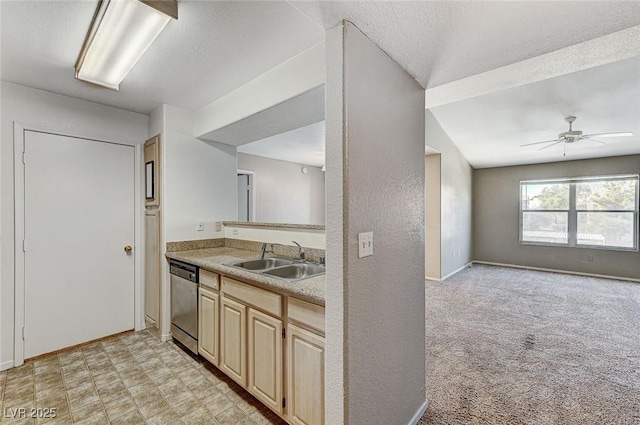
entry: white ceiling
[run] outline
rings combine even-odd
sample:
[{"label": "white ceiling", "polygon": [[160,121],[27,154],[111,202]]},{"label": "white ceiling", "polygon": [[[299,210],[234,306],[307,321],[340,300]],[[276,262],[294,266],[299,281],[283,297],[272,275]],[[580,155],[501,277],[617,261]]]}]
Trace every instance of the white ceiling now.
[{"label": "white ceiling", "polygon": [[[281,134],[284,139],[288,139],[287,132],[324,120],[325,105],[324,90],[324,85],[322,85],[285,101],[272,107],[211,132],[201,137],[203,139],[238,146],[266,138],[274,140],[273,136]],[[300,151],[307,152],[307,146],[301,141]],[[298,137],[307,133],[297,133]],[[288,146],[294,149],[295,146]],[[274,148],[278,145],[274,143]]]},{"label": "white ceiling", "polygon": [[[276,1],[179,1],[179,20],[169,24],[123,82],[119,92],[94,87],[74,79],[73,67],[98,0],[74,1],[2,1],[0,5],[1,75],[2,80],[147,114],[163,103],[195,111],[227,94],[279,64],[323,40],[325,30],[344,18],[352,21],[425,87],[432,88],[635,26],[640,25],[640,1],[574,1],[465,2],[421,1],[414,2]],[[639,120],[633,113],[640,101],[636,95],[638,69],[631,63],[627,69],[632,78],[622,75],[613,83],[607,75],[618,75],[616,69],[594,68],[583,80],[579,72],[542,82],[437,107],[433,112],[446,131],[475,167],[494,163],[478,157],[480,151],[503,153],[500,165],[522,161],[521,150],[506,152],[507,142],[512,149],[514,137],[525,141],[546,139],[565,129],[564,115],[577,115],[576,128],[586,131],[633,131]],[[291,142],[291,134],[284,133],[282,142],[290,153],[299,145]],[[317,159],[298,160],[293,162],[322,165]],[[631,107],[623,111],[617,106],[625,103]],[[602,148],[593,154],[607,155]],[[302,143],[302,151],[310,150]]]},{"label": "white ceiling", "polygon": [[290,3],[327,30],[343,19],[350,20],[426,88],[433,87],[543,54],[640,24],[640,1],[385,1],[379,2],[357,1],[290,1]]},{"label": "white ceiling", "polygon": [[[486,167],[547,162],[633,154],[640,154],[640,57],[625,60],[454,103],[436,107],[430,110],[448,135],[455,143],[472,166],[478,168]],[[633,131],[634,137],[600,138],[606,145],[589,142],[581,142],[565,145],[561,144],[539,151],[544,145],[519,147],[523,144],[554,139],[561,133],[568,130],[568,125],[563,119],[570,115],[577,116],[573,128],[586,134]],[[563,150],[566,146],[566,157]]]},{"label": "white ceiling", "polygon": [[238,147],[238,152],[282,160],[302,164],[321,167],[325,164],[325,122],[321,121],[316,123],[247,144]]},{"label": "white ceiling", "polygon": [[179,20],[170,22],[122,83],[118,92],[90,85],[74,79],[74,66],[97,4],[96,0],[78,1],[1,1],[1,76],[2,80],[147,114],[163,103],[195,111],[210,103],[324,39],[324,31],[285,2],[271,2],[179,1]]}]

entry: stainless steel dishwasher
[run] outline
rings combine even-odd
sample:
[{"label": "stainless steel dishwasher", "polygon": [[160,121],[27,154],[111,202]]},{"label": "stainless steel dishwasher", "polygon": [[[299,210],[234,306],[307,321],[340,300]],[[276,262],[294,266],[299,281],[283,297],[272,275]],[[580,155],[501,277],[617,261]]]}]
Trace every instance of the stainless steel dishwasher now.
[{"label": "stainless steel dishwasher", "polygon": [[197,343],[198,333],[198,294],[199,268],[190,264],[180,262],[171,259],[170,264],[171,304],[171,331],[172,337],[181,343],[191,351],[196,354],[198,353]]}]

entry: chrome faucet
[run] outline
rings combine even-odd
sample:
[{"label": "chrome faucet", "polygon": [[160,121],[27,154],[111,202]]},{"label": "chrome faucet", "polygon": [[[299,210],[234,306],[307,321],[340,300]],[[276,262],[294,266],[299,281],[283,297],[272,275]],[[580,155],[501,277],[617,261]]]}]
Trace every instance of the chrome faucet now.
[{"label": "chrome faucet", "polygon": [[[274,253],[273,249],[275,245],[295,251],[297,250],[293,247],[276,243],[262,243],[260,254],[260,259],[264,259],[266,253]],[[298,247],[297,252],[300,261],[305,261],[305,253],[304,249],[300,244],[295,241],[291,241]],[[271,249],[267,249],[267,245],[271,245]]]},{"label": "chrome faucet", "polygon": [[269,244],[271,245],[271,249],[269,250],[267,250],[267,245],[270,245],[267,243],[263,243],[261,247],[260,255],[260,259],[264,259],[266,253],[274,253],[273,248],[273,244]]},{"label": "chrome faucet", "polygon": [[292,241],[294,244],[298,246],[298,251],[299,259],[301,260],[305,260],[305,253],[304,249],[300,244],[295,241]]}]

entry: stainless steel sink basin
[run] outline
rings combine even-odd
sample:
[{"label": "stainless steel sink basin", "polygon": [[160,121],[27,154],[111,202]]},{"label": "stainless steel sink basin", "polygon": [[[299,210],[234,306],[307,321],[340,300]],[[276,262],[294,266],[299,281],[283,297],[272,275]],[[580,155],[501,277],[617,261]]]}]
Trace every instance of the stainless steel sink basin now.
[{"label": "stainless steel sink basin", "polygon": [[320,275],[325,273],[325,267],[320,265],[304,263],[297,263],[275,268],[263,271],[263,274],[284,279],[289,281],[300,280]]},{"label": "stainless steel sink basin", "polygon": [[287,265],[293,264],[293,261],[285,259],[279,258],[267,258],[261,259],[249,260],[238,262],[231,264],[232,266],[237,267],[251,271],[259,271]]}]

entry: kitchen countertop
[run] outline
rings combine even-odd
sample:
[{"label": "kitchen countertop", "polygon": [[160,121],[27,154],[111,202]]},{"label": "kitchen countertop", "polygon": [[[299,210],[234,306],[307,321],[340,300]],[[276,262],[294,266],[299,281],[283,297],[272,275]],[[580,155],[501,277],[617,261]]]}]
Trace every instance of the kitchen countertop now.
[{"label": "kitchen countertop", "polygon": [[283,280],[225,265],[224,264],[242,260],[258,258],[259,254],[254,251],[225,247],[198,249],[185,251],[167,252],[165,257],[192,264],[217,273],[250,282],[256,286],[282,294],[291,296],[324,306],[326,290],[325,275],[318,276],[294,282],[288,282]]},{"label": "kitchen countertop", "polygon": [[235,227],[256,227],[279,228],[292,229],[315,230],[325,230],[325,224],[306,224],[284,223],[275,223],[253,222],[224,221],[221,223],[226,226]]}]

